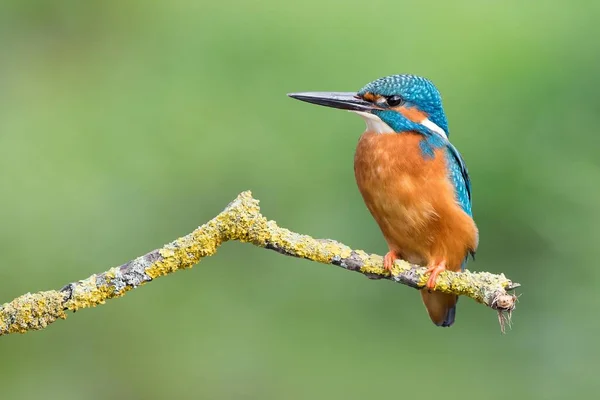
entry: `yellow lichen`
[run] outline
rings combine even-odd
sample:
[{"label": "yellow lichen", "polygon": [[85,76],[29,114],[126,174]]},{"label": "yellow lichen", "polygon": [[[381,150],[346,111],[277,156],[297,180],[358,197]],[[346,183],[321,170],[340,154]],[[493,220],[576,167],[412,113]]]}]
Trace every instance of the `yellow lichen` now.
[{"label": "yellow lichen", "polygon": [[412,268],[411,264],[406,261],[402,260],[397,260],[394,265],[391,271],[392,275],[398,275],[402,273],[407,271]]},{"label": "yellow lichen", "polygon": [[[359,256],[363,263],[362,267],[360,268],[360,272],[365,274],[385,276],[389,276],[391,274],[383,269],[383,257],[375,255],[371,255],[361,250],[356,250],[355,253]],[[398,268],[397,264],[394,268]]]},{"label": "yellow lichen", "polygon": [[107,282],[108,283],[110,283],[115,277],[118,271],[118,267],[114,267],[105,272],[104,275]]},{"label": "yellow lichen", "polygon": [[118,292],[115,291],[115,287],[106,283],[99,284],[97,281],[97,275],[93,275],[87,279],[79,282],[73,287],[73,291],[70,299],[65,303],[65,307],[71,311],[75,311],[84,308],[94,307],[104,303],[108,299],[122,296],[129,288],[125,288]]},{"label": "yellow lichen", "polygon": [[219,232],[218,228],[213,219],[208,223],[200,227],[190,234],[180,238],[160,249],[159,253],[162,258],[146,268],[145,273],[153,279],[162,276],[172,273],[180,269],[189,268],[198,263],[202,257],[213,255],[223,241]]},{"label": "yellow lichen", "polygon": [[64,294],[57,291],[46,291],[33,294],[28,293],[17,298],[10,302],[0,306],[0,335],[11,333],[24,333],[30,330],[37,330],[42,329],[57,319],[65,319],[66,315],[63,309]]}]

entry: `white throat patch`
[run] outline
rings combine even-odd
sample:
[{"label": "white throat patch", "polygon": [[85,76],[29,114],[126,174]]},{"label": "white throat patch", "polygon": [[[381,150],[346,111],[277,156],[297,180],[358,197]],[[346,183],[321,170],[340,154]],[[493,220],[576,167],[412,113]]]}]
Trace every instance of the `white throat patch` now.
[{"label": "white throat patch", "polygon": [[437,134],[441,137],[446,140],[448,139],[446,132],[440,127],[436,124],[427,118],[426,118],[419,123]]},{"label": "white throat patch", "polygon": [[[350,111],[359,115],[365,120],[366,124],[366,131],[375,133],[380,134],[385,134],[396,133],[392,128],[377,116],[373,114],[367,112],[357,111]],[[448,140],[447,134],[443,129],[433,122],[427,118],[426,118],[419,123],[424,126],[444,139]]]},{"label": "white throat patch", "polygon": [[395,133],[395,131],[388,125],[377,116],[373,114],[367,112],[357,111],[350,111],[357,114],[363,118],[366,123],[366,132],[373,132],[379,134]]}]

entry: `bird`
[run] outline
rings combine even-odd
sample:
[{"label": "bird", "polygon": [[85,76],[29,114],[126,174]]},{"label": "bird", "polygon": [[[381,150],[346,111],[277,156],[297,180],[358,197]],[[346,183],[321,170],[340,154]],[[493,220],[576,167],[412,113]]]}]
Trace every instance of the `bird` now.
[{"label": "bird", "polygon": [[357,186],[368,209],[380,228],[389,250],[383,259],[384,268],[390,272],[396,260],[400,259],[427,267],[428,278],[424,288],[420,290],[422,300],[430,318],[436,326],[451,327],[455,321],[458,296],[434,291],[438,275],[444,271],[463,271],[470,255],[474,259],[479,241],[479,231],[473,219],[470,178],[465,162],[457,149],[449,140],[448,123],[439,91],[430,79],[410,74],[400,74],[383,77],[372,81],[356,92],[310,92],[288,93],[289,97],[313,104],[350,111],[362,117],[366,123],[366,128],[358,141],[354,156],[354,172]]}]

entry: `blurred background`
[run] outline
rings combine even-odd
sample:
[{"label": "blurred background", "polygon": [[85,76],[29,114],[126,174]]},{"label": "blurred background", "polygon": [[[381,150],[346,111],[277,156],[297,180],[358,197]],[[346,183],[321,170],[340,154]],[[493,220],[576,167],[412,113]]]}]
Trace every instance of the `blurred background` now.
[{"label": "blurred background", "polygon": [[548,399],[582,398],[600,390],[596,374],[600,363],[598,286],[600,247],[600,138],[599,63],[600,5],[596,2],[487,1],[419,2],[304,0],[301,4],[272,1],[38,1],[4,0],[0,6],[0,303],[25,293],[54,288],[125,262],[193,230],[223,209],[240,192],[251,188],[265,215],[290,229],[381,254],[387,249],[354,184],[352,154],[365,122],[347,113],[308,105],[286,98],[287,92],[316,90],[351,91],[380,76],[409,72],[430,77],[442,91],[453,141],[465,157],[472,177],[475,217],[482,235],[477,259],[468,269],[503,273],[523,285],[511,332],[501,336],[495,312],[468,299],[461,299],[454,328],[436,329],[429,320],[416,290],[238,243],[229,243],[194,269],[166,277],[96,309],[79,312],[41,332],[0,337],[2,399],[58,398],[63,399],[354,399],[399,398],[418,395],[425,398]]}]

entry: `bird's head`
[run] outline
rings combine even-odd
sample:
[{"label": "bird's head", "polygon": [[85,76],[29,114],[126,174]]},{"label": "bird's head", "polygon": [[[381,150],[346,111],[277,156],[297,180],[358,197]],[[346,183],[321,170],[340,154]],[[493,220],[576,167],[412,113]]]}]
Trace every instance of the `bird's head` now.
[{"label": "bird's head", "polygon": [[434,133],[444,138],[448,136],[447,120],[442,105],[441,97],[439,92],[432,82],[425,78],[413,75],[393,75],[378,79],[369,83],[357,92],[309,92],[288,94],[293,98],[315,104],[352,111],[364,118],[367,124],[367,131],[378,133],[397,133],[407,131],[416,131],[425,134]]}]

